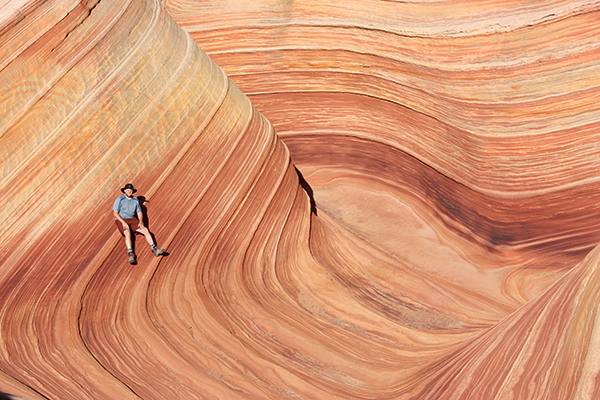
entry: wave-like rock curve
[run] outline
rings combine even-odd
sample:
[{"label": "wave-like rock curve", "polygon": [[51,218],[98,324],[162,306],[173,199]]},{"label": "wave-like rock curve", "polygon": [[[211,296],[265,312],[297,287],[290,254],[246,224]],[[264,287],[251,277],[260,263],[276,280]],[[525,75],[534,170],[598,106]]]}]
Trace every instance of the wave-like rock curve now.
[{"label": "wave-like rock curve", "polygon": [[[331,6],[313,2],[195,2],[143,0],[37,1],[12,0],[0,6],[0,391],[30,398],[83,399],[261,399],[265,398],[348,399],[599,399],[597,328],[600,207],[600,160],[598,3],[581,1],[528,5],[518,2],[454,5],[448,2],[343,1]],[[133,182],[144,199],[150,227],[169,255],[158,259],[140,247],[137,266],[127,264],[124,245],[112,222],[110,207],[124,182]]]},{"label": "wave-like rock curve", "polygon": [[[405,201],[411,196],[423,209],[422,215],[444,225],[440,237],[450,231],[467,239],[457,247],[475,251],[477,256],[466,254],[477,265],[511,270],[503,288],[504,294],[520,304],[538,295],[559,274],[579,262],[598,241],[599,130],[598,107],[598,18],[600,6],[597,2],[559,2],[543,5],[525,5],[520,2],[476,3],[425,2],[342,1],[330,6],[309,1],[231,5],[220,2],[203,2],[201,6],[191,2],[172,0],[165,3],[168,10],[268,118],[293,154],[293,159],[313,188],[323,210],[331,204],[340,219],[367,234],[374,227],[358,227],[355,216],[338,214],[362,204],[360,212],[368,212],[373,191],[393,191]],[[379,189],[342,194],[338,189],[344,176],[380,181]],[[390,242],[390,232],[377,232],[373,240]],[[389,242],[386,250],[406,254],[404,245],[397,252]],[[342,199],[351,199],[352,204],[341,205]]]}]

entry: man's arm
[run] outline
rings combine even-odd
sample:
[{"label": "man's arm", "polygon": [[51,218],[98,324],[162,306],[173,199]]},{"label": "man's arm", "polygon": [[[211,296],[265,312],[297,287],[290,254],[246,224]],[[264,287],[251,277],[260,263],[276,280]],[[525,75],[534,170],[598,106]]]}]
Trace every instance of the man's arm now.
[{"label": "man's arm", "polygon": [[128,225],[125,220],[121,217],[118,211],[114,210],[113,211],[113,216],[119,221],[123,224],[123,228],[126,229],[128,229]]},{"label": "man's arm", "polygon": [[139,222],[138,224],[140,229],[144,227],[143,218],[144,216],[142,211],[139,211],[137,214]]}]

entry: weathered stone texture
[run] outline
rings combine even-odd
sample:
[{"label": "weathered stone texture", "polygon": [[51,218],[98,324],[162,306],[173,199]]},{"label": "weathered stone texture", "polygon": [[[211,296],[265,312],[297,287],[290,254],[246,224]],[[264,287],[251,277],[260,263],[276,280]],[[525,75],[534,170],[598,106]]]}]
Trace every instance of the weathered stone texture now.
[{"label": "weathered stone texture", "polygon": [[[600,1],[407,2],[383,0],[300,1],[0,0],[0,391],[33,399],[516,399],[525,400],[600,399],[600,333],[597,327],[600,277]],[[156,259],[138,238],[138,265],[130,266],[111,215],[112,202],[125,182],[133,182],[144,199],[150,227],[169,255]]]}]

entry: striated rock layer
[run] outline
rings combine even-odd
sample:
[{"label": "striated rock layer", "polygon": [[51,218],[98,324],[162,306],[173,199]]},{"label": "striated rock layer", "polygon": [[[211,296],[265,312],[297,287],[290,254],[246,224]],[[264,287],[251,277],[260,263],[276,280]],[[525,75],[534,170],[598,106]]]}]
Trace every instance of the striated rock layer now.
[{"label": "striated rock layer", "polygon": [[[194,2],[143,0],[116,1],[10,0],[0,4],[0,392],[35,399],[600,399],[600,334],[597,310],[600,302],[600,74],[600,2],[556,1],[533,5],[517,2],[449,2],[341,1],[329,5],[311,1]],[[138,265],[130,266],[109,209],[125,182],[133,182],[144,199],[149,226],[169,255],[156,259],[138,238]]]},{"label": "striated rock layer", "polygon": [[[175,19],[226,72],[270,121],[291,151],[293,160],[313,189],[320,209],[401,259],[417,248],[414,264],[457,281],[460,286],[473,288],[471,281],[489,273],[497,290],[496,278],[503,278],[501,296],[521,305],[543,292],[556,278],[577,263],[599,242],[599,209],[600,68],[599,30],[600,2],[579,1],[529,5],[518,2],[432,2],[344,1],[326,5],[312,1],[278,2],[193,2],[166,0],[165,5]],[[414,231],[408,231],[383,192],[420,213],[444,240],[454,243],[469,261],[471,274],[446,273],[439,260],[424,262],[423,243],[404,242],[414,239]],[[395,228],[373,220],[394,221]]]}]

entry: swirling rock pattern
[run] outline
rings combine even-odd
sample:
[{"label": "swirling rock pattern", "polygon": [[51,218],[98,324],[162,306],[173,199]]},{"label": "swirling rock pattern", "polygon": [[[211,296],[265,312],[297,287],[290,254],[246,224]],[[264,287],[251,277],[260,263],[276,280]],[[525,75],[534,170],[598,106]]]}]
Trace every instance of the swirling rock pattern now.
[{"label": "swirling rock pattern", "polygon": [[[34,399],[280,399],[600,399],[600,332],[598,328],[600,241],[600,43],[600,2],[562,0],[532,5],[521,2],[455,2],[339,1],[328,5],[313,1],[59,1],[10,0],[0,4],[0,391]],[[145,200],[150,229],[170,254],[158,259],[141,247],[137,266],[127,264],[123,243],[109,215],[112,202],[125,182],[133,182]]]}]

